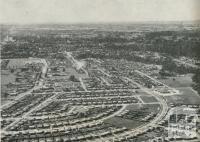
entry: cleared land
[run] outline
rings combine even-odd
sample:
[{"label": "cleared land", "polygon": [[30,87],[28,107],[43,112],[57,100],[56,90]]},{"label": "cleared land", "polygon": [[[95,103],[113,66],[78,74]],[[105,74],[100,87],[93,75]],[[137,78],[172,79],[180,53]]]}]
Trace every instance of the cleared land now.
[{"label": "cleared land", "polygon": [[176,77],[169,77],[166,79],[161,79],[160,81],[169,86],[174,88],[181,87],[189,87],[193,84],[192,77],[194,75],[190,74],[187,74],[187,75]]},{"label": "cleared land", "polygon": [[[11,100],[14,99],[14,96],[7,95],[10,93],[19,94],[19,92],[16,91],[19,90],[19,85],[22,91],[20,93],[21,93],[31,88],[27,88],[24,84],[32,86],[31,85],[31,80],[34,79],[36,74],[32,71],[31,73],[27,71],[22,71],[22,69],[27,67],[28,64],[43,64],[43,59],[35,58],[22,58],[18,59],[10,59],[0,60],[2,61],[1,63],[5,62],[9,61],[8,62],[1,70],[1,103],[4,104],[5,104]],[[19,84],[21,83],[22,85]],[[32,74],[32,78],[31,76]],[[27,77],[24,77],[25,76]]]},{"label": "cleared land", "polygon": [[1,70],[1,103],[4,104],[8,102],[10,100],[8,99],[7,99],[2,95],[9,91],[8,87],[7,89],[7,84],[11,83],[15,83],[16,76],[14,75],[16,74],[9,72],[11,71],[5,70]]},{"label": "cleared land", "polygon": [[184,88],[178,88],[176,89],[180,90],[181,94],[180,95],[166,96],[167,101],[168,103],[179,104],[188,104],[199,105],[200,103],[200,97],[192,88],[188,87],[187,88],[183,87]]},{"label": "cleared land", "polygon": [[42,63],[42,59],[34,58],[22,58],[18,59],[9,59],[9,64],[8,62],[7,68],[16,68],[14,67],[20,68],[25,66],[23,65],[34,63]]}]

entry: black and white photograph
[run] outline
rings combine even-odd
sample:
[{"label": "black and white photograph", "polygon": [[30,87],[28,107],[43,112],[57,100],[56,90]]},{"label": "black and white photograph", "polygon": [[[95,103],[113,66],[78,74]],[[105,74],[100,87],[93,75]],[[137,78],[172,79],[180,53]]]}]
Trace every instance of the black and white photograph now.
[{"label": "black and white photograph", "polygon": [[200,142],[200,0],[0,0],[0,66],[1,70],[0,120],[1,127],[0,132],[0,142],[7,142]]}]

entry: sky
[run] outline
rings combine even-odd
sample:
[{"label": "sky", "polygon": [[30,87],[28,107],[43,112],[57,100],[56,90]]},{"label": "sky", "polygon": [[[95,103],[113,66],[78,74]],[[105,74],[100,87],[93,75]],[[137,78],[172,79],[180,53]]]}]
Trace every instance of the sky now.
[{"label": "sky", "polygon": [[0,23],[6,23],[13,24],[11,23],[24,24],[47,23],[87,23],[110,22],[132,22],[155,21],[188,21],[200,19],[200,0],[0,0]]}]

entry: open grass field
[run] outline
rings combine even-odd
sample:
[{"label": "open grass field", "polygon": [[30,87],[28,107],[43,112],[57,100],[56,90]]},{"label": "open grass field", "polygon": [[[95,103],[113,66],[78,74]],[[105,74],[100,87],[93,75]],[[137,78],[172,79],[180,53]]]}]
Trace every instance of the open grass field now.
[{"label": "open grass field", "polygon": [[125,127],[129,129],[132,129],[142,125],[146,123],[145,122],[140,120],[149,114],[153,112],[153,113],[157,114],[158,113],[160,109],[160,105],[156,104],[147,104],[143,105],[142,103],[142,105],[138,104],[133,104],[135,105],[130,105],[126,107],[126,111],[127,110],[131,112],[135,112],[139,114],[144,114],[144,116],[140,115],[137,116],[139,117],[135,117],[130,119],[119,117],[116,116],[109,119],[105,120],[105,124],[106,123],[113,125],[117,127]]},{"label": "open grass field", "polygon": [[10,83],[15,83],[15,81],[16,77],[14,73],[11,73],[7,70],[1,70],[1,103],[2,105],[10,101],[9,100],[9,99],[4,97],[4,93],[7,92],[8,89],[6,85]]},{"label": "open grass field", "polygon": [[140,96],[140,97],[143,101],[145,103],[158,102],[156,98],[152,96]]},{"label": "open grass field", "polygon": [[188,104],[199,105],[200,103],[200,96],[190,87],[180,87],[182,88],[178,88],[176,89],[180,90],[181,94],[177,95],[170,96],[166,96],[166,98],[169,104],[171,103],[178,104]]},{"label": "open grass field", "polygon": [[137,89],[136,91],[136,95],[140,95],[149,96],[149,94],[148,94],[142,90],[141,89]]},{"label": "open grass field", "polygon": [[7,68],[20,68],[24,66],[26,65],[24,64],[38,63],[42,63],[42,59],[34,58],[21,58],[19,59],[9,59],[9,64],[8,62]]},{"label": "open grass field", "polygon": [[5,70],[1,70],[1,96],[2,98],[2,94],[6,92],[7,90],[7,86],[6,85],[10,83],[15,83],[16,76],[14,75],[16,74],[9,72],[11,71]]},{"label": "open grass field", "polygon": [[148,108],[149,112],[152,112],[150,111],[154,112],[158,112],[160,108],[160,105],[158,104],[141,104],[143,105],[138,104],[135,104],[127,106],[127,108],[125,109],[130,110],[141,110],[143,108]]},{"label": "open grass field", "polygon": [[105,120],[105,123],[111,124],[117,127],[125,127],[129,129],[132,129],[137,127],[143,124],[142,123],[142,122],[131,120],[118,117],[115,117],[111,118],[107,120]]},{"label": "open grass field", "polygon": [[192,84],[193,83],[192,78],[193,75],[191,74],[187,74],[187,75],[176,77],[169,77],[166,79],[161,79],[160,81],[167,85],[171,87],[177,88],[178,87],[190,87]]},{"label": "open grass field", "polygon": [[9,72],[11,71],[5,70],[1,70],[1,86],[3,86],[10,83],[14,83],[15,81],[16,76],[12,73]]}]

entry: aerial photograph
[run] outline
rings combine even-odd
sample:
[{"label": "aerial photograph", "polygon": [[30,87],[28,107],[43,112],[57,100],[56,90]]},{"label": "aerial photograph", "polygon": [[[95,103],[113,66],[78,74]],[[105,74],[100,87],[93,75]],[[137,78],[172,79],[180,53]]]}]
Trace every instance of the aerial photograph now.
[{"label": "aerial photograph", "polygon": [[1,56],[0,60],[1,72],[0,127],[0,142],[200,142],[200,0],[93,0],[0,0],[0,47]]}]

